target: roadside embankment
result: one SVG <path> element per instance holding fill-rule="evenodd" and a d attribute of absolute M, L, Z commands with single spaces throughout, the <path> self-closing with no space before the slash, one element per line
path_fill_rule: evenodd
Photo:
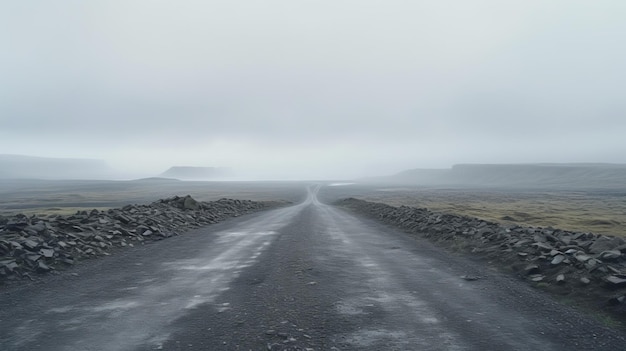
<path fill-rule="evenodd" d="M 191 229 L 222 221 L 228 218 L 284 205 L 280 202 L 258 202 L 247 200 L 222 199 L 210 202 L 198 202 L 188 195 L 184 197 L 175 197 L 159 200 L 147 205 L 128 205 L 122 208 L 103 211 L 80 211 L 70 216 L 32 216 L 18 215 L 7 217 L 0 217 L 0 282 L 7 279 L 32 278 L 32 273 L 45 273 L 53 271 L 86 258 L 108 255 L 116 248 L 131 246 L 170 237 Z"/>
<path fill-rule="evenodd" d="M 412 233 L 419 234 L 441 245 L 457 251 L 468 252 L 490 261 L 502 270 L 512 272 L 534 285 L 563 297 L 569 302 L 584 308 L 609 312 L 620 320 L 626 321 L 626 241 L 621 238 L 608 235 L 574 232 L 551 228 L 512 226 L 507 226 L 471 217 L 433 212 L 427 209 L 403 206 L 397 207 L 351 198 L 338 201 L 336 205 L 350 209 Z M 481 277 L 468 277 L 477 279 Z"/>

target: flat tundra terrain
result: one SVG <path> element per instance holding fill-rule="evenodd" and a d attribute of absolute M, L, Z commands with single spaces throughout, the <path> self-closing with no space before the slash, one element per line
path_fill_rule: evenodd
<path fill-rule="evenodd" d="M 0 349 L 5 350 L 532 350 L 621 350 L 626 343 L 624 331 L 615 325 L 590 316 L 554 300 L 551 296 L 515 277 L 476 260 L 444 250 L 419 235 L 411 235 L 395 227 L 330 204 L 360 189 L 350 185 L 289 183 L 275 184 L 264 190 L 247 185 L 229 198 L 241 194 L 252 200 L 289 200 L 294 204 L 225 220 L 160 240 L 148 241 L 44 275 L 35 275 L 33 280 L 10 281 L 0 286 Z M 214 191 L 227 196 L 228 190 L 207 188 L 204 197 Z M 115 206 L 102 200 L 105 208 Z"/>
<path fill-rule="evenodd" d="M 367 201 L 380 202 L 395 206 L 409 206 L 428 209 L 432 211 L 470 216 L 506 224 L 515 224 L 557 228 L 566 230 L 623 236 L 626 236 L 626 190 L 591 190 L 581 191 L 561 190 L 557 191 L 551 190 L 490 189 L 444 188 L 440 189 L 413 187 L 381 186 L 370 186 L 344 190 L 344 196 L 353 196 Z"/>

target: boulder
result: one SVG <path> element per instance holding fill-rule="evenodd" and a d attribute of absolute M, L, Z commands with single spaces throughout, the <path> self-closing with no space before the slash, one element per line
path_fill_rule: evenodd
<path fill-rule="evenodd" d="M 561 254 L 555 255 L 551 262 L 552 265 L 557 265 L 561 263 L 565 260 L 565 256 Z"/>
<path fill-rule="evenodd" d="M 200 207 L 199 203 L 189 195 L 187 195 L 184 199 L 183 204 L 183 208 L 185 209 L 194 210 L 198 210 Z"/>
<path fill-rule="evenodd" d="M 611 275 L 604 278 L 604 279 L 608 286 L 612 288 L 617 288 L 626 286 L 626 277 L 622 276 Z"/>
<path fill-rule="evenodd" d="M 597 256 L 602 260 L 605 261 L 613 261 L 619 259 L 622 255 L 621 251 L 617 250 L 607 250 L 609 251 L 604 251 Z"/>
<path fill-rule="evenodd" d="M 620 238 L 616 237 L 601 236 L 594 241 L 589 247 L 588 252 L 594 254 L 599 254 L 605 251 L 609 251 L 614 249 L 624 244 L 624 240 Z"/>

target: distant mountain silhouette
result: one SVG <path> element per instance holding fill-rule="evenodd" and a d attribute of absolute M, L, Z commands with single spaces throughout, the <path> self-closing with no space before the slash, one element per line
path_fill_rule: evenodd
<path fill-rule="evenodd" d="M 51 158 L 18 155 L 0 154 L 0 179 L 109 179 L 113 177 L 114 172 L 104 161 L 92 159 Z"/>
<path fill-rule="evenodd" d="M 418 185 L 496 187 L 531 188 L 546 188 L 575 189 L 579 188 L 592 189 L 626 189 L 626 164 L 580 163 L 565 163 L 563 164 L 463 164 L 455 165 L 449 169 L 415 169 L 404 171 L 392 176 L 372 178 L 368 181 Z"/>
<path fill-rule="evenodd" d="M 160 182 L 165 183 L 178 182 L 181 180 L 173 178 L 155 177 L 149 177 L 147 178 L 142 178 L 131 180 L 134 182 Z"/>
<path fill-rule="evenodd" d="M 207 167 L 174 166 L 158 176 L 165 178 L 171 178 L 183 180 L 212 180 L 229 178 L 231 176 L 231 172 L 228 168 L 208 167 Z"/>

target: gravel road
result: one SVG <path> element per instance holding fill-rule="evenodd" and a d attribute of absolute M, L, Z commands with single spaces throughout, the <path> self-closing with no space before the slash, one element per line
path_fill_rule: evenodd
<path fill-rule="evenodd" d="M 320 186 L 312 185 L 306 200 L 298 205 L 236 218 L 176 237 L 119 252 L 112 256 L 87 262 L 63 273 L 26 284 L 11 284 L 0 288 L 0 350 L 275 350 L 622 350 L 626 342 L 623 333 L 609 329 L 554 301 L 523 283 L 464 258 L 447 253 L 423 240 L 319 202 L 316 195 Z"/>

